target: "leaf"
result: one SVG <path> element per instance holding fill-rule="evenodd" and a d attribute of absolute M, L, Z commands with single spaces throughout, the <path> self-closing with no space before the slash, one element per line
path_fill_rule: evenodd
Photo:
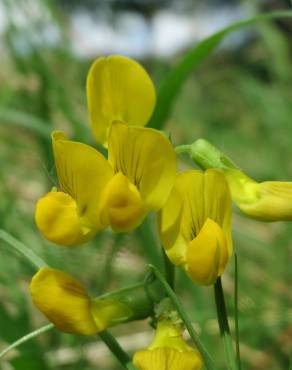
<path fill-rule="evenodd" d="M 50 142 L 50 138 L 51 126 L 40 118 L 30 115 L 24 112 L 17 111 L 0 108 L 0 124 L 2 125 L 13 126 L 22 128 L 30 130 L 33 133 Z"/>
<path fill-rule="evenodd" d="M 292 17 L 292 11 L 277 11 L 263 14 L 257 16 L 236 22 L 230 25 L 205 39 L 185 54 L 181 61 L 173 68 L 161 85 L 158 91 L 158 94 L 156 108 L 150 121 L 149 126 L 158 129 L 162 129 L 166 122 L 171 112 L 172 107 L 179 92 L 183 84 L 187 78 L 210 54 L 225 36 L 244 27 L 254 24 L 260 21 L 264 21 L 284 17 Z"/>

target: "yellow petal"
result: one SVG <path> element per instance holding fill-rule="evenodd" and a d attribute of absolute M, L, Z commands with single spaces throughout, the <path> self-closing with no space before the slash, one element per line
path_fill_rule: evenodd
<path fill-rule="evenodd" d="M 168 199 L 161 211 L 158 214 L 158 226 L 160 237 L 161 242 L 169 258 L 175 265 L 180 266 L 185 264 L 185 258 L 187 247 L 187 242 L 181 233 L 182 222 L 183 208 L 183 199 L 180 193 L 175 186 L 172 190 Z"/>
<path fill-rule="evenodd" d="M 210 219 L 207 220 L 199 233 L 189 244 L 186 257 L 187 264 L 186 265 L 186 270 L 193 281 L 201 285 L 209 285 L 214 283 L 218 276 L 222 275 L 228 260 L 228 254 L 227 241 L 223 230 L 217 223 Z"/>
<path fill-rule="evenodd" d="M 62 191 L 70 195 L 76 201 L 78 215 L 83 219 L 83 223 L 96 230 L 101 229 L 106 225 L 101 224 L 100 215 L 100 198 L 106 185 L 113 176 L 113 171 L 107 160 L 97 151 L 93 148 L 82 143 L 67 140 L 63 132 L 53 132 L 52 136 L 55 161 L 58 178 Z"/>
<path fill-rule="evenodd" d="M 222 228 L 227 239 L 228 253 L 230 257 L 232 253 L 232 245 L 231 222 L 232 211 L 231 204 L 231 195 L 229 187 L 225 177 L 223 173 L 215 169 L 208 169 L 204 174 L 204 211 L 207 216 L 219 224 Z"/>
<path fill-rule="evenodd" d="M 199 354 L 195 351 L 188 351 L 180 352 L 174 349 L 170 348 L 158 348 L 154 350 L 147 350 L 136 352 L 133 359 L 133 363 L 135 367 L 139 370 L 201 370 L 203 366 L 202 360 Z"/>
<path fill-rule="evenodd" d="M 225 173 L 231 190 L 233 200 L 244 213 L 253 218 L 263 221 L 278 221 L 283 220 L 288 221 L 292 220 L 292 182 L 267 181 L 260 183 L 258 183 L 253 180 L 240 171 L 236 170 L 230 170 Z"/>
<path fill-rule="evenodd" d="M 148 349 L 153 350 L 159 348 L 165 347 L 174 349 L 180 352 L 187 351 L 193 351 L 193 348 L 188 345 L 182 337 L 183 329 L 181 325 L 173 323 L 171 320 L 158 320 L 157 326 L 154 339 L 148 348 Z"/>
<path fill-rule="evenodd" d="M 140 194 L 145 208 L 149 211 L 157 211 L 163 206 L 167 199 L 174 184 L 176 173 L 176 157 L 172 146 L 168 139 L 160 132 L 154 129 L 146 128 L 129 127 L 124 124 L 118 123 L 114 123 L 112 127 L 109 140 L 109 161 L 116 172 L 122 172 L 137 188 Z"/>
<path fill-rule="evenodd" d="M 168 256 L 174 264 L 181 266 L 186 263 L 186 252 L 188 248 L 188 244 L 197 236 L 208 218 L 214 220 L 224 231 L 227 242 L 229 256 L 232 251 L 231 226 L 231 198 L 227 183 L 222 173 L 213 169 L 204 172 L 193 170 L 183 172 L 178 174 L 176 180 L 175 185 L 166 203 L 162 209 L 159 216 L 159 222 L 160 238 Z"/>
<path fill-rule="evenodd" d="M 104 224 L 110 224 L 115 231 L 129 231 L 133 229 L 141 223 L 145 215 L 145 213 L 140 194 L 135 185 L 130 182 L 127 177 L 120 172 L 118 172 L 109 182 L 106 187 L 101 200 L 101 219 Z"/>
<path fill-rule="evenodd" d="M 94 236 L 95 230 L 90 229 L 90 228 L 82 223 L 82 219 L 78 215 L 76 202 L 71 196 L 62 192 L 53 191 L 48 193 L 43 197 L 39 199 L 36 206 L 35 219 L 38 228 L 46 239 L 60 245 L 67 246 L 72 246 L 84 243 Z"/>
<path fill-rule="evenodd" d="M 154 340 L 147 349 L 135 353 L 133 360 L 135 367 L 140 370 L 198 370 L 202 369 L 203 363 L 200 354 L 185 342 L 182 336 L 182 327 L 178 324 L 174 323 L 170 320 L 161 320 L 158 321 Z"/>
<path fill-rule="evenodd" d="M 45 267 L 39 270 L 32 279 L 30 286 L 30 290 L 33 302 L 38 308 L 56 327 L 62 331 L 70 333 L 75 333 L 89 335 L 96 333 L 98 330 L 91 313 L 91 302 L 83 286 L 73 277 L 59 270 Z"/>
<path fill-rule="evenodd" d="M 107 137 L 108 131 L 112 123 L 116 121 L 123 122 L 129 125 L 133 125 L 144 126 L 148 121 L 154 109 L 156 99 L 154 86 L 149 76 L 142 66 L 133 60 L 123 56 L 111 56 L 97 59 L 90 68 L 87 79 L 87 94 L 88 106 L 92 129 L 98 142 L 104 144 L 107 142 Z"/>

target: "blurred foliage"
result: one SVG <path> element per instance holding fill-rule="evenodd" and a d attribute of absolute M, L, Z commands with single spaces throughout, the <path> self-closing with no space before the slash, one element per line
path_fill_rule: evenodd
<path fill-rule="evenodd" d="M 0 75 L 0 226 L 32 248 L 51 265 L 69 272 L 78 277 L 96 294 L 141 280 L 146 269 L 145 260 L 160 266 L 162 261 L 153 217 L 148 220 L 132 235 L 115 236 L 108 230 L 97 235 L 94 241 L 81 248 L 66 250 L 52 245 L 41 238 L 34 224 L 33 215 L 35 201 L 55 184 L 49 133 L 53 129 L 65 129 L 72 138 L 95 145 L 88 128 L 85 92 L 85 79 L 91 60 L 79 60 L 72 54 L 66 32 L 66 19 L 57 9 L 44 2 L 49 20 L 58 30 L 61 40 L 58 45 L 47 47 L 30 36 L 41 32 L 43 21 L 32 22 L 29 28 L 20 27 L 11 19 L 4 39 Z M 248 173 L 258 180 L 272 179 L 291 180 L 292 95 L 291 36 L 273 23 L 266 23 L 257 26 L 252 35 L 241 47 L 222 48 L 213 53 L 204 64 L 191 75 L 183 86 L 165 130 L 170 133 L 175 144 L 189 143 L 200 137 L 204 137 L 223 150 Z M 238 254 L 239 268 L 239 311 L 242 358 L 245 369 L 257 370 L 264 369 L 274 370 L 287 369 L 292 340 L 292 271 L 290 265 L 292 254 L 292 229 L 289 223 L 264 224 L 246 219 L 235 210 L 234 223 L 234 244 Z M 66 370 L 120 369 L 115 361 L 102 346 L 98 339 L 72 336 L 52 331 L 28 343 L 6 356 L 3 362 L 3 369 L 28 370 Z M 28 293 L 28 283 L 33 273 L 31 266 L 14 254 L 1 241 L 0 278 L 0 348 L 47 322 L 32 305 Z M 217 325 L 212 289 L 196 287 L 179 271 L 177 289 L 200 332 L 204 341 L 218 362 L 218 368 L 224 369 L 224 358 Z M 130 352 L 146 345 L 150 329 L 147 323 L 133 323 L 125 326 L 114 328 L 113 332 Z M 179 56 L 167 62 L 156 60 L 142 61 L 159 86 L 166 74 L 177 61 Z M 233 268 L 231 260 L 224 282 L 231 321 L 233 316 Z M 144 338 L 132 341 L 130 336 L 145 332 Z M 180 168 L 191 165 L 184 157 Z M 23 6 L 23 12 L 29 17 L 29 10 Z M 10 1 L 2 1 L 9 9 Z"/>

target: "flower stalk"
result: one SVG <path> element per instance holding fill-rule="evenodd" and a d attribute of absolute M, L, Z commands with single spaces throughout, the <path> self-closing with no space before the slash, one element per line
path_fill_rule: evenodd
<path fill-rule="evenodd" d="M 113 354 L 123 367 L 128 370 L 136 370 L 131 361 L 131 359 L 128 355 L 122 348 L 114 337 L 107 331 L 104 331 L 98 334 L 102 341 L 103 341 Z"/>
<path fill-rule="evenodd" d="M 150 268 L 159 282 L 160 282 L 171 301 L 174 307 L 180 316 L 192 339 L 196 345 L 199 351 L 203 357 L 205 365 L 207 370 L 215 370 L 215 366 L 213 360 L 194 329 L 191 321 L 187 314 L 181 305 L 176 295 L 172 289 L 158 269 L 154 265 L 149 265 Z"/>
<path fill-rule="evenodd" d="M 220 276 L 216 281 L 214 285 L 215 300 L 216 304 L 218 322 L 221 336 L 223 340 L 223 343 L 227 361 L 227 366 L 228 370 L 238 370 L 235 360 L 232 342 L 228 320 L 226 307 L 225 302 L 222 285 Z"/>

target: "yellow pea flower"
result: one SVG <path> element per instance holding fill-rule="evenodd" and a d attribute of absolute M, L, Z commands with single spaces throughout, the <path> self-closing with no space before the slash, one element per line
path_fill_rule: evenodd
<path fill-rule="evenodd" d="M 136 352 L 133 359 L 134 366 L 139 370 L 186 370 L 201 370 L 203 366 L 203 362 L 199 352 L 195 350 L 186 343 L 182 337 L 182 330 L 180 326 L 174 324 L 168 320 L 158 321 L 155 337 L 153 341 L 147 349 Z"/>
<path fill-rule="evenodd" d="M 87 97 L 91 126 L 97 142 L 107 145 L 109 130 L 113 122 L 122 122 L 128 125 L 143 126 L 147 123 L 153 111 L 156 100 L 155 89 L 149 76 L 142 66 L 133 60 L 123 56 L 114 55 L 97 59 L 90 68 L 87 78 Z"/>
<path fill-rule="evenodd" d="M 231 190 L 232 198 L 242 212 L 251 217 L 263 221 L 278 221 L 282 220 L 287 221 L 292 221 L 292 182 L 266 181 L 259 183 L 255 181 L 243 173 L 242 171 L 234 169 L 227 169 L 224 172 Z"/>
<path fill-rule="evenodd" d="M 38 308 L 59 330 L 70 333 L 89 335 L 99 332 L 115 324 L 120 320 L 125 320 L 132 315 L 131 309 L 121 302 L 114 299 L 91 299 L 82 284 L 70 275 L 59 270 L 46 267 L 39 270 L 34 276 L 30 284 L 30 291 L 33 302 Z"/>
<path fill-rule="evenodd" d="M 188 274 L 193 281 L 202 285 L 209 285 L 214 283 L 217 278 L 222 274 L 232 252 L 231 223 L 231 198 L 228 186 L 224 174 L 214 169 L 210 169 L 205 172 L 194 170 L 186 171 L 178 174 L 176 180 L 174 187 L 166 203 L 160 212 L 159 217 L 159 223 L 160 237 L 164 248 L 169 258 L 174 264 L 182 267 Z"/>
<path fill-rule="evenodd" d="M 176 166 L 176 157 L 172 146 L 168 139 L 160 132 L 151 128 L 130 127 L 122 123 L 116 122 L 112 124 L 109 136 L 108 161 L 103 155 L 93 148 L 84 144 L 67 140 L 63 132 L 53 132 L 52 136 L 54 157 L 61 191 L 52 190 L 37 202 L 35 215 L 36 223 L 43 236 L 54 243 L 66 246 L 81 244 L 93 237 L 96 232 L 110 225 L 116 231 L 130 231 L 142 222 L 145 216 L 151 211 L 158 211 L 164 204 L 170 192 L 175 180 Z"/>

